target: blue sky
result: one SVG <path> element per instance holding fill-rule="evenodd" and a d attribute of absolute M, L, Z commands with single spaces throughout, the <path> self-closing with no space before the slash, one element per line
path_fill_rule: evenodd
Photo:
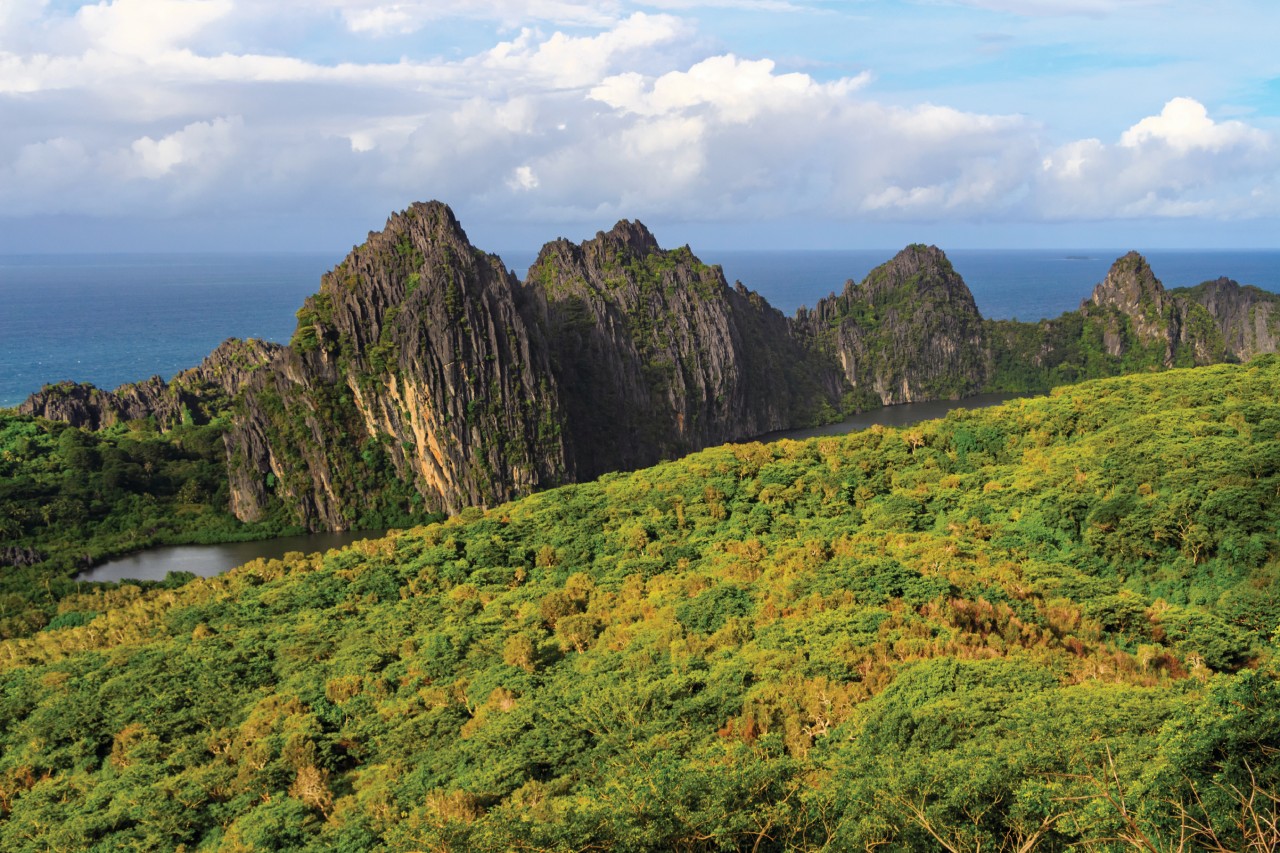
<path fill-rule="evenodd" d="M 642 219 L 667 243 L 710 248 L 891 248 L 916 240 L 952 247 L 1090 246 L 1277 247 L 1280 200 L 1280 6 L 1273 0 L 651 0 L 394 0 L 0 0 L 0 251 L 302 249 L 341 252 L 410 201 L 437 198 L 452 205 L 476 244 L 494 250 L 534 247 L 558 235 L 580 240 L 624 217 Z"/>

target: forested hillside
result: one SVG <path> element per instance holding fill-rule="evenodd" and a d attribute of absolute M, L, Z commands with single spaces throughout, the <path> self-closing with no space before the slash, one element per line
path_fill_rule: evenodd
<path fill-rule="evenodd" d="M 63 599 L 65 619 L 34 636 L 0 643 L 0 848 L 7 850 L 860 850 L 1238 849 L 1275 842 L 1280 776 L 1280 683 L 1274 666 L 1280 610 L 1280 359 L 1098 381 L 904 430 L 873 429 L 844 437 L 722 446 L 646 470 L 561 488 L 328 554 L 249 564 L 222 577 L 150 592 L 126 585 Z"/>

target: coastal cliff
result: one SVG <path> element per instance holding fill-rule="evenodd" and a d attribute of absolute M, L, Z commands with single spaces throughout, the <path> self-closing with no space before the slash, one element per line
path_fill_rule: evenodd
<path fill-rule="evenodd" d="M 244 519 L 258 516 L 271 493 L 286 501 L 309 526 L 340 530 L 365 520 L 370 513 L 456 512 L 465 506 L 500 502 L 572 478 L 561 434 L 563 419 L 541 329 L 526 322 L 530 299 L 497 257 L 475 250 L 446 205 L 418 204 L 397 215 L 323 278 L 320 291 L 305 301 L 287 357 L 245 389 L 227 435 L 234 512 Z"/>
<path fill-rule="evenodd" d="M 1225 276 L 1190 288 L 1178 289 L 1172 292 L 1202 306 L 1213 320 L 1221 336 L 1224 359 L 1243 362 L 1257 355 L 1275 352 L 1280 348 L 1280 296 L 1252 286 L 1243 286 Z"/>
<path fill-rule="evenodd" d="M 992 367 L 987 387 L 1004 391 L 1037 390 L 1078 380 L 1169 368 L 1246 361 L 1257 355 L 1275 352 L 1280 341 L 1280 296 L 1222 278 L 1193 287 L 1167 290 L 1141 255 L 1133 251 L 1116 260 L 1108 273 L 1076 311 L 1032 324 L 1009 321 L 985 321 L 984 333 Z"/>
<path fill-rule="evenodd" d="M 1147 353 L 1148 359 L 1164 367 L 1200 365 L 1223 361 L 1225 353 L 1222 336 L 1209 312 L 1197 302 L 1180 295 L 1166 291 L 1144 258 L 1136 252 L 1130 252 L 1115 262 L 1104 281 L 1095 288 L 1090 298 L 1083 303 L 1080 310 L 1087 317 L 1097 317 L 1104 326 L 1103 337 L 1107 354 L 1121 358 L 1132 351 Z"/>
<path fill-rule="evenodd" d="M 626 222 L 577 246 L 561 239 L 545 246 L 523 285 L 497 259 L 472 247 L 448 207 L 431 202 L 398 214 L 324 278 L 320 292 L 305 301 L 288 354 L 244 390 L 226 437 L 233 511 L 242 519 L 260 518 L 273 498 L 282 499 L 309 526 L 339 529 L 398 513 L 455 512 L 466 506 L 494 504 L 548 486 L 648 465 L 718 443 L 809 422 L 839 399 L 839 376 L 812 359 L 788 320 L 749 290 L 728 288 L 720 269 L 702 264 L 687 247 L 665 252 L 642 224 Z"/>
<path fill-rule="evenodd" d="M 702 448 L 795 425 L 816 417 L 815 408 L 839 400 L 839 378 L 826 366 L 812 360 L 788 320 L 752 291 L 729 287 L 719 267 L 703 265 L 687 246 L 665 252 L 643 224 L 624 221 L 578 246 L 562 239 L 546 245 L 529 271 L 526 286 L 544 305 L 552 368 L 561 393 L 575 471 L 588 478 L 610 471 L 642 467 Z"/>
<path fill-rule="evenodd" d="M 642 224 L 625 220 L 579 244 L 559 239 L 544 246 L 522 284 L 497 257 L 474 248 L 448 206 L 430 201 L 395 214 L 322 279 L 319 291 L 304 302 L 289 346 L 231 339 L 168 383 L 157 377 L 108 392 L 72 383 L 48 386 L 20 406 L 20 412 L 96 429 L 132 419 L 153 418 L 159 428 L 216 420 L 223 426 L 230 510 L 242 521 L 256 521 L 282 508 L 311 530 L 395 526 L 431 515 L 502 502 L 539 489 L 646 466 L 715 444 L 813 424 L 881 405 L 965 396 L 982 390 L 1033 391 L 1086 378 L 1242 359 L 1275 350 L 1280 339 L 1280 297 L 1224 279 L 1168 292 L 1138 253 L 1121 256 L 1079 310 L 1037 324 L 983 320 L 965 282 L 938 247 L 913 244 L 857 282 L 788 318 L 740 283 L 729 287 L 720 268 L 702 263 L 687 246 L 665 251 Z"/>

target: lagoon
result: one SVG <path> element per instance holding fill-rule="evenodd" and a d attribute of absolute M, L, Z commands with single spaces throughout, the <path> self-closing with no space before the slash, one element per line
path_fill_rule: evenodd
<path fill-rule="evenodd" d="M 76 577 L 76 581 L 95 582 L 131 580 L 162 580 L 171 572 L 188 572 L 201 577 L 211 577 L 258 558 L 278 559 L 290 552 L 313 553 L 344 547 L 356 541 L 379 538 L 386 534 L 385 530 L 317 533 L 253 541 L 206 545 L 160 546 L 133 553 L 87 570 Z"/>

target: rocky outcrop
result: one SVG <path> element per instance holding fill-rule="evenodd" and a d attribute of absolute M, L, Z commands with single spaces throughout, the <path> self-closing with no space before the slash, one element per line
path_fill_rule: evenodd
<path fill-rule="evenodd" d="M 1244 362 L 1260 354 L 1276 352 L 1280 347 L 1280 296 L 1252 286 L 1243 286 L 1225 276 L 1193 287 L 1173 291 L 1177 296 L 1182 296 L 1203 307 L 1212 318 L 1219 332 L 1227 359 Z"/>
<path fill-rule="evenodd" d="M 1197 365 L 1221 361 L 1224 356 L 1222 336 L 1215 328 L 1213 318 L 1200 304 L 1181 295 L 1167 292 L 1144 258 L 1134 251 L 1115 261 L 1103 282 L 1096 286 L 1089 300 L 1082 303 L 1080 311 L 1087 318 L 1095 318 L 1102 324 L 1105 352 L 1114 357 L 1123 357 L 1133 350 L 1147 351 L 1160 366 Z"/>
<path fill-rule="evenodd" d="M 1034 325 L 1009 321 L 986 321 L 985 332 L 993 366 L 989 388 L 1014 391 L 1037 390 L 1082 379 L 1151 370 L 1247 360 L 1258 354 L 1275 352 L 1280 341 L 1280 297 L 1224 278 L 1189 288 L 1166 290 L 1142 256 L 1132 251 L 1116 261 L 1079 310 Z"/>
<path fill-rule="evenodd" d="M 869 393 L 879 403 L 890 404 L 959 397 L 975 393 L 986 384 L 989 371 L 981 317 L 969 289 L 937 246 L 910 245 L 887 263 L 870 272 L 860 285 L 849 281 L 841 294 L 822 299 L 812 312 L 801 311 L 797 320 L 820 348 L 837 359 L 848 385 L 863 398 Z"/>
<path fill-rule="evenodd" d="M 1114 262 L 1103 282 L 1095 286 L 1090 298 L 1081 303 L 1081 311 L 1087 314 L 1092 306 L 1113 310 L 1116 314 L 1129 320 L 1138 341 L 1143 344 L 1172 345 L 1167 314 L 1169 305 L 1164 288 L 1142 256 L 1136 252 L 1130 252 Z M 1119 329 L 1107 329 L 1106 350 L 1113 355 L 1120 355 L 1124 343 Z"/>
<path fill-rule="evenodd" d="M 181 372 L 168 382 L 156 375 L 142 382 L 125 384 L 112 391 L 105 391 L 87 383 L 63 382 L 46 386 L 18 406 L 19 413 L 41 417 L 95 430 L 130 420 L 153 418 L 161 429 L 169 429 L 185 421 L 204 423 L 225 410 L 252 374 L 278 356 L 284 348 L 276 344 L 253 339 L 227 339 L 196 367 Z"/>
<path fill-rule="evenodd" d="M 474 248 L 447 206 L 432 201 L 398 213 L 322 279 L 319 291 L 304 302 L 290 346 L 231 340 L 166 384 L 158 378 L 108 391 L 69 383 L 46 387 L 20 410 L 95 429 L 132 418 L 153 418 L 163 427 L 229 414 L 225 441 L 232 511 L 250 521 L 285 508 L 312 529 L 391 526 L 473 505 L 492 505 L 545 487 L 642 466 L 715 444 L 828 420 L 865 407 L 964 396 L 982 390 L 1037 390 L 1078 379 L 1251 356 L 1275 350 L 1280 334 L 1280 298 L 1224 279 L 1186 290 L 1167 292 L 1136 252 L 1120 258 L 1078 311 L 1038 324 L 982 320 L 968 287 L 936 246 L 912 245 L 865 277 L 789 320 L 740 284 L 730 288 L 719 267 L 704 265 L 688 247 L 665 251 L 641 223 L 624 221 L 578 245 L 562 239 L 546 245 L 521 284 L 497 258 Z"/>
<path fill-rule="evenodd" d="M 495 503 L 572 478 L 562 436 L 563 419 L 555 380 L 540 329 L 526 322 L 525 314 L 539 311 L 500 260 L 473 248 L 450 210 L 441 203 L 418 204 L 397 215 L 323 278 L 320 291 L 304 303 L 288 357 L 246 388 L 227 438 L 234 510 L 242 518 L 258 517 L 272 493 L 284 500 L 311 526 L 342 530 L 381 514 L 418 510 L 454 512 L 468 505 Z"/>
<path fill-rule="evenodd" d="M 729 289 L 720 269 L 702 264 L 687 247 L 665 252 L 642 224 L 626 222 L 579 245 L 562 240 L 546 245 L 523 285 L 515 281 L 499 260 L 472 247 L 447 206 L 431 202 L 398 214 L 332 271 L 302 307 L 289 355 L 245 388 L 227 440 L 233 509 L 240 518 L 260 518 L 274 497 L 282 499 L 313 527 L 342 528 L 411 508 L 454 512 L 467 505 L 497 503 L 542 487 L 650 464 L 717 443 L 791 426 L 816 417 L 815 406 L 839 400 L 839 373 L 815 362 L 787 319 L 745 288 Z"/>
<path fill-rule="evenodd" d="M 154 376 L 145 382 L 125 384 L 113 392 L 105 391 L 87 383 L 64 382 L 46 385 L 18 406 L 18 413 L 60 421 L 91 430 L 98 430 L 122 421 L 148 417 L 161 409 L 168 387 L 161 377 Z"/>
<path fill-rule="evenodd" d="M 819 403 L 838 400 L 838 376 L 819 365 L 808 365 L 808 354 L 786 318 L 745 287 L 729 288 L 719 267 L 703 265 L 687 246 L 666 252 L 642 224 L 624 221 L 578 246 L 562 239 L 545 246 L 528 274 L 526 285 L 543 303 L 553 371 L 561 392 L 574 471 L 586 477 L 653 464 L 697 449 L 794 425 Z"/>

